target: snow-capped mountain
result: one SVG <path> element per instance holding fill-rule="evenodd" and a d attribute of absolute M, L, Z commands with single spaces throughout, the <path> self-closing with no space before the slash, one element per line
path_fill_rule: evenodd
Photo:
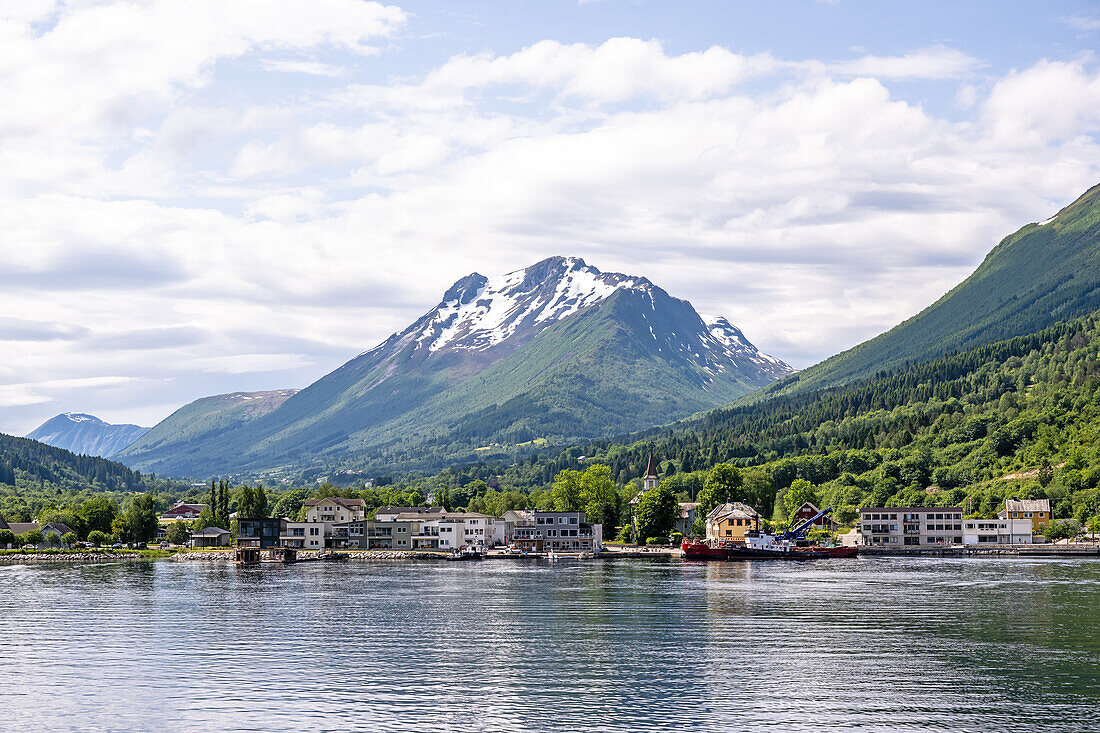
<path fill-rule="evenodd" d="M 758 351 L 733 324 L 721 317 L 703 319 L 687 301 L 674 298 L 644 277 L 602 272 L 577 258 L 555 257 L 495 278 L 473 273 L 453 284 L 438 304 L 410 325 L 252 421 L 205 431 L 162 423 L 124 456 L 134 467 L 165 473 L 199 475 L 309 464 L 366 466 L 379 469 L 485 456 L 473 450 L 488 444 L 517 445 L 542 438 L 558 442 L 616 435 L 669 422 L 729 401 L 794 372 L 787 364 Z"/>
<path fill-rule="evenodd" d="M 128 424 L 109 424 L 92 415 L 82 413 L 66 412 L 52 418 L 25 437 L 53 446 L 65 449 L 74 453 L 106 457 L 112 457 L 147 432 L 149 428 Z"/>
<path fill-rule="evenodd" d="M 492 278 L 474 272 L 456 282 L 445 294 L 441 302 L 404 331 L 394 335 L 359 358 L 379 358 L 413 347 L 411 356 L 425 356 L 448 350 L 485 352 L 500 346 L 510 350 L 519 348 L 544 329 L 585 309 L 599 304 L 620 290 L 636 291 L 648 298 L 651 310 L 655 310 L 657 299 L 670 297 L 646 278 L 602 272 L 579 258 L 552 257 L 527 268 Z M 688 320 L 675 347 L 683 352 L 697 342 L 704 348 L 692 353 L 706 370 L 719 370 L 753 364 L 777 378 L 794 372 L 788 365 L 756 349 L 735 326 L 722 316 L 700 317 L 692 311 L 696 318 Z M 650 324 L 649 331 L 653 339 L 658 338 Z"/>

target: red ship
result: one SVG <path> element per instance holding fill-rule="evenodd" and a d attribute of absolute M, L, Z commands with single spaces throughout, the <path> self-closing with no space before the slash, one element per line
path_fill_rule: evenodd
<path fill-rule="evenodd" d="M 805 560 L 852 557 L 858 556 L 858 547 L 828 547 L 810 544 L 805 538 L 805 534 L 815 521 L 830 514 L 832 508 L 827 508 L 794 528 L 777 535 L 755 531 L 746 532 L 744 544 L 713 540 L 684 539 L 681 545 L 684 559 L 750 560 L 759 559 Z"/>
<path fill-rule="evenodd" d="M 696 539 L 685 539 L 681 545 L 684 559 L 701 560 L 740 560 L 763 559 L 804 560 L 853 557 L 858 555 L 858 547 L 828 547 L 812 545 L 800 546 L 794 543 L 778 540 L 774 536 L 766 535 L 755 537 L 746 535 L 746 545 L 718 542 L 711 543 Z"/>

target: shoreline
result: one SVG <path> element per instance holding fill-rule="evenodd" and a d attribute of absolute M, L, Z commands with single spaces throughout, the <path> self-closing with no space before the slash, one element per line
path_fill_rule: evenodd
<path fill-rule="evenodd" d="M 992 547 L 958 546 L 931 548 L 918 547 L 908 548 L 860 547 L 860 557 L 925 557 L 956 558 L 979 557 L 1024 558 L 1100 558 L 1100 544 L 1082 545 L 1005 545 Z M 87 563 L 92 564 L 167 560 L 176 562 L 235 563 L 235 555 L 232 549 L 224 550 L 190 551 L 151 555 L 147 554 L 110 552 L 20 553 L 0 554 L 0 566 L 11 565 L 68 564 Z M 341 562 L 418 561 L 440 562 L 446 559 L 445 553 L 431 551 L 375 550 L 344 550 L 326 553 L 326 557 L 338 556 Z M 633 560 L 659 560 L 682 559 L 682 552 L 675 549 L 649 550 L 613 550 L 586 557 L 575 554 L 563 554 L 550 561 Z M 516 555 L 498 553 L 485 555 L 484 560 L 508 560 L 517 561 L 550 560 L 544 555 Z M 298 562 L 315 562 L 322 559 L 316 551 L 303 551 L 298 554 Z"/>

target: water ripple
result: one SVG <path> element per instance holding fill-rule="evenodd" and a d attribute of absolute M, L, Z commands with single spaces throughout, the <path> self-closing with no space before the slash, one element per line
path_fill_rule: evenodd
<path fill-rule="evenodd" d="M 182 731 L 205 729 L 250 731 L 455 730 L 559 731 L 878 730 L 1024 731 L 1093 729 L 1100 689 L 1100 563 L 1078 560 L 867 558 L 806 564 L 637 562 L 444 564 L 394 563 L 247 568 L 197 563 L 150 562 L 112 565 L 0 567 L 0 692 L 5 726 L 13 730 Z"/>

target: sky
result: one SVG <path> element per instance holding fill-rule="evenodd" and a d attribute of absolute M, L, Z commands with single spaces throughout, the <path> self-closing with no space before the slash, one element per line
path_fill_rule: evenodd
<path fill-rule="evenodd" d="M 499 275 L 556 254 L 578 256 L 600 269 L 643 275 L 703 313 L 726 315 L 761 349 L 801 369 L 881 332 L 927 306 L 972 271 L 999 240 L 1027 223 L 1045 220 L 1100 180 L 1100 4 L 1093 2 L 940 2 L 623 0 L 375 3 L 350 0 L 269 3 L 256 0 L 21 0 L 0 6 L 0 431 L 23 435 L 60 411 L 88 412 L 114 423 L 154 424 L 190 400 L 211 394 L 305 386 L 433 308 L 451 283 L 470 272 Z"/>

